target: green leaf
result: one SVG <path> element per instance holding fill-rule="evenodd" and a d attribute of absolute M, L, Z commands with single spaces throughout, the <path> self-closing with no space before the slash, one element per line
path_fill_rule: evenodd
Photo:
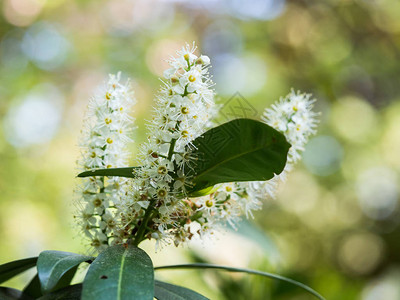
<path fill-rule="evenodd" d="M 230 272 L 242 272 L 250 274 L 258 275 L 287 282 L 291 284 L 295 285 L 303 289 L 316 297 L 321 300 L 326 300 L 321 295 L 311 288 L 299 282 L 289 278 L 275 274 L 248 269 L 240 268 L 236 268 L 218 265 L 202 263 L 194 263 L 192 264 L 186 264 L 172 265 L 156 267 L 155 266 L 154 270 L 177 269 L 217 269 Z"/>
<path fill-rule="evenodd" d="M 200 197 L 205 196 L 211 194 L 215 192 L 219 189 L 220 185 L 214 185 L 216 186 L 211 186 L 204 189 L 198 191 L 194 191 L 190 193 L 189 192 L 189 197 Z"/>
<path fill-rule="evenodd" d="M 261 122 L 249 119 L 236 119 L 209 130 L 193 141 L 195 149 L 193 153 L 198 159 L 193 169 L 188 175 L 193 175 L 194 188 L 189 188 L 189 192 L 199 191 L 219 183 L 229 182 L 252 181 L 265 181 L 282 172 L 285 166 L 290 145 L 286 140 L 284 135 L 267 125 Z"/>
<path fill-rule="evenodd" d="M 38 273 L 43 293 L 47 293 L 55 289 L 60 280 L 70 271 L 68 278 L 63 279 L 67 282 L 61 285 L 68 285 L 74 274 L 78 265 L 83 262 L 93 260 L 94 258 L 90 256 L 85 256 L 73 253 L 68 252 L 56 251 L 43 251 L 39 256 L 37 264 Z"/>
<path fill-rule="evenodd" d="M 79 266 L 80 265 L 77 265 L 66 272 L 61 278 L 58 282 L 56 286 L 51 290 L 54 291 L 55 291 L 70 285 L 72 280 L 74 277 L 76 273 Z"/>
<path fill-rule="evenodd" d="M 104 300 L 113 299 L 118 300 L 131 299 L 152 300 L 154 293 L 154 272 L 152 262 L 149 256 L 143 250 L 131 245 L 117 245 L 108 248 L 101 253 L 99 255 L 90 266 L 83 283 L 82 300 Z"/>
<path fill-rule="evenodd" d="M 24 288 L 23 292 L 27 295 L 36 299 L 42 296 L 43 296 L 41 285 L 38 274 L 37 273 L 25 288 Z M 69 286 L 77 270 L 78 266 L 76 266 L 66 272 L 61 278 L 56 285 L 52 290 L 55 291 L 59 290 L 65 287 Z"/>
<path fill-rule="evenodd" d="M 50 293 L 43 296 L 37 299 L 38 300 L 81 300 L 82 284 L 75 284 L 77 285 L 72 285 Z"/>
<path fill-rule="evenodd" d="M 11 262 L 1 265 L 0 266 L 0 283 L 1 283 L 35 266 L 38 258 L 36 257 L 30 257 L 32 258 L 28 258 Z"/>
<path fill-rule="evenodd" d="M 205 300 L 209 299 L 196 292 L 190 289 L 175 285 L 155 280 L 155 289 L 154 291 L 155 295 L 154 295 L 156 299 L 161 300 Z"/>
<path fill-rule="evenodd" d="M 30 297 L 31 296 L 26 295 L 21 291 L 11 288 L 4 287 L 0 287 L 0 299 L 3 300 L 31 300 L 35 299 Z"/>
<path fill-rule="evenodd" d="M 36 274 L 32 279 L 25 287 L 23 291 L 23 293 L 35 299 L 38 298 L 43 295 L 41 289 L 40 281 L 38 275 Z"/>
<path fill-rule="evenodd" d="M 136 176 L 137 175 L 133 172 L 139 167 L 127 167 L 123 168 L 116 168 L 100 169 L 96 169 L 88 171 L 83 172 L 77 175 L 79 177 L 103 176 L 112 177 L 112 176 L 121 177 L 135 178 Z"/>

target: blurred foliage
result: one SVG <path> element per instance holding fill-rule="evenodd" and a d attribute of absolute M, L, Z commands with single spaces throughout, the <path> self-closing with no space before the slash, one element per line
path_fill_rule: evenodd
<path fill-rule="evenodd" d="M 36 254 L 45 249 L 85 252 L 72 222 L 75 160 L 78 155 L 77 141 L 84 111 L 93 88 L 103 81 L 107 73 L 121 70 L 124 76 L 133 78 L 138 103 L 135 114 L 139 127 L 135 139 L 138 144 L 145 139 L 144 121 L 150 117 L 153 94 L 160 84 L 158 79 L 166 65 L 164 60 L 185 42 L 196 41 L 202 53 L 209 55 L 220 103 L 226 103 L 237 92 L 259 117 L 265 107 L 293 88 L 312 93 L 318 100 L 315 107 L 322 112 L 319 132 L 306 149 L 304 163 L 291 174 L 276 200 L 267 202 L 254 219 L 275 245 L 280 257 L 239 236 L 224 235 L 206 247 L 193 245 L 190 250 L 164 250 L 154 256 L 159 264 L 194 256 L 214 262 L 254 268 L 289 276 L 311 286 L 329 299 L 400 299 L 400 255 L 399 197 L 400 147 L 399 61 L 400 55 L 400 2 L 388 0 L 249 0 L 165 1 L 145 0 L 84 0 L 3 0 L 1 4 L 0 27 L 0 229 L 1 236 L 0 263 Z M 258 278 L 211 271 L 193 272 L 167 272 L 169 281 L 185 285 L 216 299 L 309 299 L 302 292 L 287 285 Z M 20 287 L 22 279 L 16 279 L 6 285 Z M 165 255 L 174 252 L 180 257 Z"/>

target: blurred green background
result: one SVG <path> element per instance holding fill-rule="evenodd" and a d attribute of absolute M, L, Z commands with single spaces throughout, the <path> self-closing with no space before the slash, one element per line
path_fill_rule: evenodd
<path fill-rule="evenodd" d="M 275 272 L 298 280 L 313 287 L 328 299 L 400 300 L 400 211 L 399 207 L 400 135 L 400 2 L 391 0 L 232 0 L 182 1 L 124 0 L 2 0 L 0 23 L 0 263 L 33 255 L 47 249 L 81 252 L 87 251 L 73 225 L 73 190 L 76 183 L 75 161 L 79 154 L 77 143 L 85 109 L 94 88 L 105 80 L 108 73 L 121 70 L 125 78 L 132 77 L 138 102 L 134 113 L 139 127 L 134 138 L 137 145 L 145 139 L 144 123 L 150 116 L 153 96 L 160 84 L 158 78 L 166 67 L 165 60 L 186 42 L 196 41 L 200 51 L 211 58 L 212 72 L 219 103 L 224 104 L 237 92 L 253 106 L 258 118 L 265 107 L 294 88 L 313 94 L 317 98 L 316 109 L 322 112 L 318 135 L 312 138 L 306 149 L 303 160 L 281 188 L 276 201 L 266 201 L 263 210 L 256 213 L 254 221 L 260 232 L 243 225 L 237 233 L 229 232 L 205 243 L 177 249 L 172 245 L 156 254 L 152 243 L 145 245 L 156 264 L 203 261 Z M 194 289 L 213 299 L 312 299 L 306 293 L 289 285 L 249 276 L 208 271 L 160 271 L 159 275 L 168 280 Z M 22 287 L 32 272 L 5 283 L 9 286 Z"/>

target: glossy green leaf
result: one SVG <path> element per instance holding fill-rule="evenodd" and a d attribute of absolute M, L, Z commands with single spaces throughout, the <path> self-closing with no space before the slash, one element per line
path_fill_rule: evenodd
<path fill-rule="evenodd" d="M 31 297 L 27 295 L 26 295 L 21 291 L 11 288 L 4 287 L 0 287 L 0 299 L 3 300 L 33 300 L 36 299 Z"/>
<path fill-rule="evenodd" d="M 70 285 L 76 273 L 79 266 L 79 265 L 76 266 L 66 272 L 61 278 L 58 282 L 57 285 L 51 290 L 55 291 Z"/>
<path fill-rule="evenodd" d="M 136 176 L 134 172 L 138 167 L 126 167 L 124 168 L 116 168 L 100 169 L 96 169 L 88 171 L 83 172 L 77 175 L 79 177 L 103 176 L 112 177 L 112 176 L 121 177 L 135 178 Z"/>
<path fill-rule="evenodd" d="M 73 253 L 68 252 L 56 251 L 43 251 L 39 256 L 37 264 L 38 273 L 43 293 L 47 293 L 55 289 L 56 286 L 63 277 L 71 270 L 75 270 L 69 273 L 69 278 L 64 278 L 67 282 L 63 285 L 67 285 L 72 278 L 76 271 L 76 267 L 81 263 L 87 261 L 93 260 L 94 258 L 90 256 L 85 256 Z"/>
<path fill-rule="evenodd" d="M 190 193 L 201 190 L 219 183 L 229 182 L 252 181 L 265 181 L 282 172 L 285 166 L 290 145 L 286 140 L 284 135 L 267 125 L 261 122 L 249 119 L 236 119 L 209 130 L 192 142 L 195 148 L 193 155 L 199 158 L 192 171 L 187 175 L 193 175 L 193 188 L 189 189 Z"/>
<path fill-rule="evenodd" d="M 43 296 L 43 291 L 42 293 L 41 284 L 38 276 L 37 273 L 25 288 L 24 287 L 23 293 L 35 299 L 39 298 L 39 297 Z M 52 290 L 55 291 L 59 290 L 70 285 L 73 278 L 77 270 L 78 266 L 75 267 L 67 271 L 61 278 L 56 285 Z"/>
<path fill-rule="evenodd" d="M 207 298 L 200 294 L 190 289 L 175 285 L 155 280 L 154 297 L 159 300 L 207 300 Z"/>
<path fill-rule="evenodd" d="M 28 258 L 11 262 L 1 265 L 0 266 L 0 283 L 1 283 L 35 266 L 38 258 L 36 257 L 30 257 L 32 258 Z"/>
<path fill-rule="evenodd" d="M 131 245 L 117 245 L 108 248 L 101 253 L 99 255 L 90 266 L 83 283 L 82 300 L 106 300 L 111 299 L 120 300 L 131 299 L 152 300 L 154 293 L 154 272 L 151 259 L 143 250 Z"/>
<path fill-rule="evenodd" d="M 23 293 L 35 299 L 36 299 L 43 295 L 41 289 L 40 281 L 38 275 L 36 274 L 32 279 L 25 287 L 23 291 Z"/>
<path fill-rule="evenodd" d="M 154 270 L 178 269 L 216 269 L 231 272 L 238 272 L 252 274 L 274 279 L 286 282 L 294 285 L 299 287 L 321 300 L 325 300 L 325 298 L 308 286 L 289 278 L 275 274 L 254 270 L 242 268 L 237 268 L 218 265 L 202 263 L 195 263 L 191 264 L 170 265 L 166 266 L 155 267 Z"/>
<path fill-rule="evenodd" d="M 81 300 L 82 284 L 77 284 L 75 285 L 68 286 L 66 287 L 61 289 L 47 294 L 37 299 L 38 300 Z"/>

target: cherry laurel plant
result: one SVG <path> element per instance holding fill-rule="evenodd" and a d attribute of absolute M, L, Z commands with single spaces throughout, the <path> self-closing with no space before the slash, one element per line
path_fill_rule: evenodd
<path fill-rule="evenodd" d="M 234 272 L 246 272 L 286 281 L 304 289 L 318 298 L 324 299 L 311 288 L 291 279 L 265 272 L 206 264 L 193 264 L 153 267 L 150 257 L 138 245 L 145 240 L 155 240 L 157 250 L 171 243 L 177 246 L 193 239 L 204 239 L 227 224 L 235 228 L 242 215 L 253 217 L 253 211 L 259 210 L 263 199 L 273 198 L 278 185 L 299 159 L 310 136 L 316 132 L 317 114 L 312 111 L 314 100 L 310 95 L 292 91 L 265 111 L 260 121 L 243 118 L 234 120 L 215 126 L 213 119 L 219 113 L 214 101 L 215 94 L 209 73 L 210 59 L 204 55 L 196 56 L 194 47 L 187 45 L 168 61 L 170 68 L 164 72 L 163 85 L 155 99 L 155 104 L 151 120 L 147 124 L 149 135 L 147 141 L 141 144 L 133 166 L 128 165 L 131 154 L 127 151 L 134 127 L 134 120 L 129 113 L 136 101 L 130 84 L 121 82 L 120 74 L 110 75 L 107 83 L 96 92 L 89 104 L 80 141 L 81 157 L 78 161 L 80 183 L 76 190 L 76 222 L 90 249 L 86 255 L 57 251 L 43 251 L 39 256 L 0 265 L 0 283 L 36 265 L 37 274 L 23 291 L 0 287 L 0 298 L 5 295 L 21 299 L 208 299 L 192 290 L 153 279 L 155 270 L 181 268 L 211 268 Z M 72 278 L 82 262 L 91 264 L 82 283 L 71 284 Z"/>

